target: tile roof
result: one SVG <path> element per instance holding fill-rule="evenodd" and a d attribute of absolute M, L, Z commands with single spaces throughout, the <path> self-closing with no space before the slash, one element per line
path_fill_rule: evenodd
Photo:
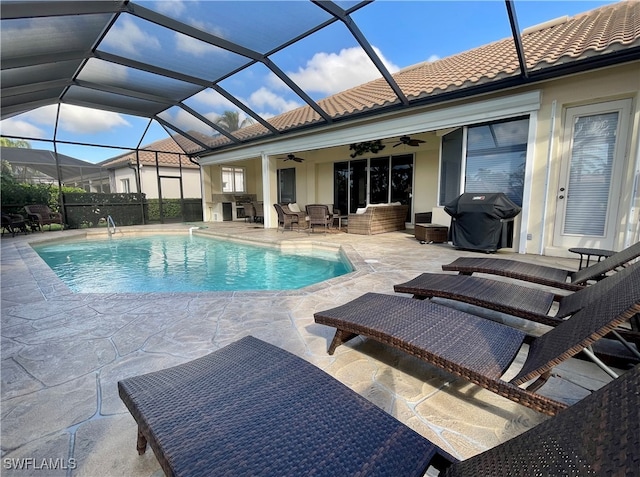
<path fill-rule="evenodd" d="M 527 67 L 530 73 L 596 56 L 601 56 L 620 50 L 640 46 L 640 1 L 634 0 L 623 1 L 602 7 L 575 16 L 548 22 L 525 30 L 521 36 Z M 410 101 L 437 95 L 520 75 L 520 69 L 513 38 L 510 37 L 432 62 L 426 62 L 408 67 L 394 74 L 393 77 Z M 333 95 L 317 102 L 333 118 L 338 118 L 344 114 L 372 110 L 400 102 L 386 82 L 381 78 Z M 268 119 L 280 131 L 320 121 L 320 116 L 308 105 Z M 264 134 L 264 127 L 257 123 L 233 133 L 242 141 Z M 229 142 L 228 138 L 217 138 L 212 145 Z"/>
<path fill-rule="evenodd" d="M 183 168 L 199 168 L 199 166 L 191 162 L 182 149 L 173 138 L 166 138 L 154 142 L 140 149 L 139 150 L 139 156 L 140 164 L 152 166 L 156 166 L 156 156 L 155 152 L 159 150 L 158 159 L 159 166 L 168 167 L 177 167 L 181 161 Z M 113 168 L 126 167 L 128 162 L 136 163 L 136 153 L 133 151 L 117 157 L 103 161 L 100 165 L 106 168 Z"/>

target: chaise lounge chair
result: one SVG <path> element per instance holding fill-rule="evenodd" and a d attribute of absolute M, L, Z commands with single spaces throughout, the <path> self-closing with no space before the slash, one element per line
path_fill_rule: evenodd
<path fill-rule="evenodd" d="M 635 269 L 640 268 L 640 262 L 636 262 L 618 272 L 603 279 L 592 285 L 566 295 L 560 295 L 541 289 L 509 282 L 473 276 L 431 273 L 424 273 L 405 283 L 394 285 L 394 292 L 412 294 L 414 298 L 421 299 L 437 297 L 461 302 L 515 316 L 550 326 L 556 326 L 572 315 L 600 297 L 610 288 L 620 281 L 626 279 Z M 557 307 L 553 315 L 548 314 L 556 301 Z"/>
<path fill-rule="evenodd" d="M 601 299 L 589 305 L 541 336 L 530 339 L 524 331 L 429 301 L 421 301 L 402 296 L 368 293 L 344 305 L 313 314 L 317 323 L 335 327 L 336 332 L 327 352 L 331 355 L 339 345 L 359 335 L 367 337 L 402 350 L 448 372 L 540 412 L 553 415 L 565 405 L 535 392 L 546 382 L 555 366 L 586 348 L 640 311 L 640 268 L 635 268 L 625 280 L 621 280 L 601 295 Z M 529 350 L 524 364 L 509 382 L 501 379 L 520 351 L 527 338 Z M 519 387 L 535 379 L 534 383 L 526 388 Z"/>
<path fill-rule="evenodd" d="M 559 296 L 549 291 L 508 282 L 472 276 L 430 273 L 424 273 L 405 283 L 394 285 L 394 292 L 412 294 L 415 299 L 439 298 L 469 304 L 482 309 L 491 310 L 550 326 L 556 326 L 592 302 L 600 299 L 603 293 L 620 281 L 626 279 L 635 269 L 640 268 L 640 262 L 636 262 L 618 272 L 599 281 L 594 284 L 567 295 Z M 621 366 L 640 362 L 640 331 L 635 323 L 631 328 L 621 328 L 616 330 L 611 338 L 623 342 L 616 345 L 606 340 L 596 343 L 593 350 L 598 357 Z M 554 315 L 548 314 L 555 302 Z M 471 312 L 487 316 L 476 309 Z M 638 321 L 635 316 L 630 322 Z M 636 343 L 634 348 L 629 342 Z"/>
<path fill-rule="evenodd" d="M 280 477 L 313 475 L 318 477 L 351 476 L 423 476 L 430 466 L 441 471 L 445 477 L 524 475 L 552 476 L 563 475 L 624 475 L 640 465 L 640 436 L 637 431 L 640 414 L 640 368 L 635 368 L 559 414 L 524 433 L 478 455 L 461 462 L 310 363 L 283 350 L 252 337 L 246 337 L 204 357 L 166 370 L 126 379 L 118 383 L 120 396 L 138 423 L 138 453 L 144 454 L 148 441 L 167 476 L 255 475 Z"/>
<path fill-rule="evenodd" d="M 447 265 L 442 266 L 443 271 L 456 271 L 463 275 L 471 275 L 475 273 L 481 273 L 505 276 L 511 278 L 574 291 L 578 290 L 586 286 L 588 281 L 601 279 L 605 274 L 622 266 L 640 256 L 640 241 L 631 246 L 609 257 L 602 261 L 578 271 L 574 271 L 529 263 L 517 260 L 496 258 L 462 257 Z"/>

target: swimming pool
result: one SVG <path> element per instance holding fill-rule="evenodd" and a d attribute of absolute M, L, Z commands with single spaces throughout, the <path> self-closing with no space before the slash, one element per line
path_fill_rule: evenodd
<path fill-rule="evenodd" d="M 284 290 L 297 289 L 351 272 L 351 265 L 336 252 L 312 251 L 307 252 L 285 253 L 278 249 L 195 235 L 178 234 L 174 235 L 155 235 L 105 239 L 86 239 L 37 245 L 32 247 L 67 286 L 75 293 L 182 292 L 255 290 Z"/>

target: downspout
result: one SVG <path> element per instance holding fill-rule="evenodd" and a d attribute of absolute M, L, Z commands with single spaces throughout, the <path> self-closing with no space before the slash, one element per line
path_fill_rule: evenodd
<path fill-rule="evenodd" d="M 545 186 L 543 197 L 542 217 L 541 226 L 541 232 L 539 252 L 540 255 L 544 255 L 545 249 L 546 231 L 547 209 L 549 191 L 551 170 L 551 163 L 553 151 L 556 114 L 557 100 L 553 100 L 551 106 L 550 123 L 549 134 L 546 171 Z"/>

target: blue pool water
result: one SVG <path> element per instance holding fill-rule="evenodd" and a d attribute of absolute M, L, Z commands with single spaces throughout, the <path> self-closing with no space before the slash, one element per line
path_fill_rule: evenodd
<path fill-rule="evenodd" d="M 128 238 L 73 241 L 39 245 L 32 247 L 65 283 L 76 293 L 179 292 L 252 290 L 283 290 L 300 288 L 351 272 L 351 266 L 339 258 L 338 253 L 288 254 L 272 248 L 249 245 L 194 235 L 153 235 Z"/>

